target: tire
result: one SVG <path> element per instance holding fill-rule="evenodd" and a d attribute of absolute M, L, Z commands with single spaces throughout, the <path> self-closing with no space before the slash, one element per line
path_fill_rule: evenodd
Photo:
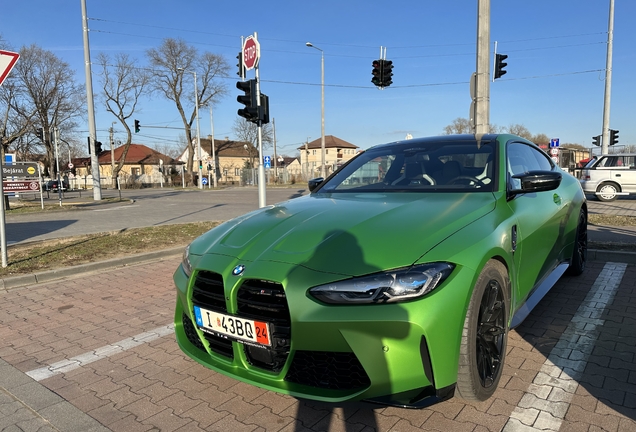
<path fill-rule="evenodd" d="M 492 396 L 496 389 L 500 380 L 504 364 L 507 343 L 510 296 L 510 285 L 506 268 L 502 263 L 492 260 L 487 263 L 478 278 L 471 297 L 466 316 L 461 341 L 457 385 L 457 391 L 462 399 L 483 401 Z"/>
<path fill-rule="evenodd" d="M 599 200 L 603 202 L 610 202 L 616 200 L 618 191 L 619 193 L 620 191 L 617 185 L 613 183 L 604 183 L 599 185 L 597 189 L 597 193 L 596 195 Z"/>
<path fill-rule="evenodd" d="M 567 275 L 576 276 L 582 274 L 585 269 L 587 260 L 587 214 L 585 210 L 581 208 L 579 215 L 575 236 L 575 243 L 570 265 L 567 270 Z"/>

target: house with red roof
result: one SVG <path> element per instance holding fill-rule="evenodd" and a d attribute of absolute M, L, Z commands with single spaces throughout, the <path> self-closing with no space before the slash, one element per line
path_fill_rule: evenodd
<path fill-rule="evenodd" d="M 100 171 L 101 184 L 116 186 L 112 182 L 112 174 L 119 161 L 124 158 L 124 162 L 119 174 L 120 185 L 140 186 L 166 183 L 170 184 L 182 171 L 183 163 L 142 144 L 130 144 L 127 152 L 124 156 L 125 146 L 114 148 L 110 151 L 103 151 L 98 156 Z M 91 158 L 76 158 L 72 159 L 75 181 L 80 187 L 88 183 L 87 187 L 92 185 L 91 166 Z"/>

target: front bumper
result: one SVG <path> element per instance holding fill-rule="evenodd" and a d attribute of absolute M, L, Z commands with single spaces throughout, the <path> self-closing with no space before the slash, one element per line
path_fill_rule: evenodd
<path fill-rule="evenodd" d="M 376 305 L 337 306 L 320 304 L 305 293 L 309 287 L 328 282 L 334 276 L 280 263 L 248 263 L 246 272 L 239 277 L 231 276 L 231 270 L 237 263 L 234 258 L 222 256 L 209 256 L 202 259 L 190 280 L 180 268 L 173 274 L 178 293 L 175 314 L 175 330 L 178 343 L 185 353 L 200 363 L 216 371 L 250 384 L 297 397 L 325 401 L 367 400 L 403 406 L 423 406 L 453 397 L 457 374 L 458 354 L 466 304 L 472 284 L 472 272 L 459 268 L 436 290 L 422 299 L 407 303 Z M 273 343 L 267 348 L 239 343 L 221 336 L 205 333 L 197 327 L 193 314 L 194 304 L 227 314 L 268 321 Z"/>

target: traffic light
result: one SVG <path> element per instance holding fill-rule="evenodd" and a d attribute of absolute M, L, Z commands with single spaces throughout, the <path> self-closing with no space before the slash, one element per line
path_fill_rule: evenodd
<path fill-rule="evenodd" d="M 392 73 L 393 66 L 392 61 L 388 60 L 383 60 L 382 63 L 382 85 L 383 87 L 387 87 L 391 85 L 392 83 L 392 79 L 393 71 Z"/>
<path fill-rule="evenodd" d="M 382 66 L 383 60 L 379 59 L 380 60 L 374 60 L 372 64 L 373 68 L 372 73 L 373 77 L 371 81 L 375 86 L 380 87 L 382 86 L 382 80 L 381 76 L 382 74 Z"/>
<path fill-rule="evenodd" d="M 42 141 L 44 141 L 43 128 L 40 128 L 36 129 L 36 136 Z"/>
<path fill-rule="evenodd" d="M 503 69 L 507 66 L 507 63 L 503 61 L 508 58 L 508 55 L 502 54 L 496 54 L 495 63 L 494 79 L 500 78 L 501 77 L 508 72 Z"/>
<path fill-rule="evenodd" d="M 618 143 L 618 139 L 619 137 L 618 132 L 620 131 L 610 129 L 609 141 L 609 145 L 614 145 Z"/>
<path fill-rule="evenodd" d="M 601 135 L 600 135 L 592 137 L 592 140 L 593 138 L 592 144 L 596 146 L 601 146 Z"/>
<path fill-rule="evenodd" d="M 238 72 L 237 70 L 237 75 L 241 77 L 241 79 L 244 79 L 245 77 L 246 72 L 243 60 L 243 54 L 241 50 L 236 57 L 238 61 L 237 66 Z"/>
<path fill-rule="evenodd" d="M 96 155 L 98 155 L 103 151 L 102 148 L 102 143 L 98 141 L 96 141 L 95 144 L 95 149 Z"/>
<path fill-rule="evenodd" d="M 259 119 L 261 122 L 261 124 L 265 124 L 269 123 L 269 99 L 267 95 L 261 93 L 260 96 Z"/>
<path fill-rule="evenodd" d="M 245 81 L 241 81 L 237 82 L 236 87 L 244 92 L 244 95 L 240 95 L 237 97 L 237 101 L 246 107 L 238 110 L 238 115 L 251 122 L 257 122 L 259 118 L 259 115 L 256 97 L 256 79 Z"/>
<path fill-rule="evenodd" d="M 140 131 L 140 124 L 139 120 L 134 120 L 134 129 L 135 133 L 139 133 Z"/>

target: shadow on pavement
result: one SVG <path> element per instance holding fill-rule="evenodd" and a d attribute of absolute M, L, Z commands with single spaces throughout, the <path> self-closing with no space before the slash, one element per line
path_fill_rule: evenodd
<path fill-rule="evenodd" d="M 54 232 L 72 225 L 78 221 L 76 218 L 71 220 L 50 221 L 45 224 L 39 221 L 33 222 L 8 222 L 6 225 L 7 244 L 22 242 L 31 238 Z"/>

